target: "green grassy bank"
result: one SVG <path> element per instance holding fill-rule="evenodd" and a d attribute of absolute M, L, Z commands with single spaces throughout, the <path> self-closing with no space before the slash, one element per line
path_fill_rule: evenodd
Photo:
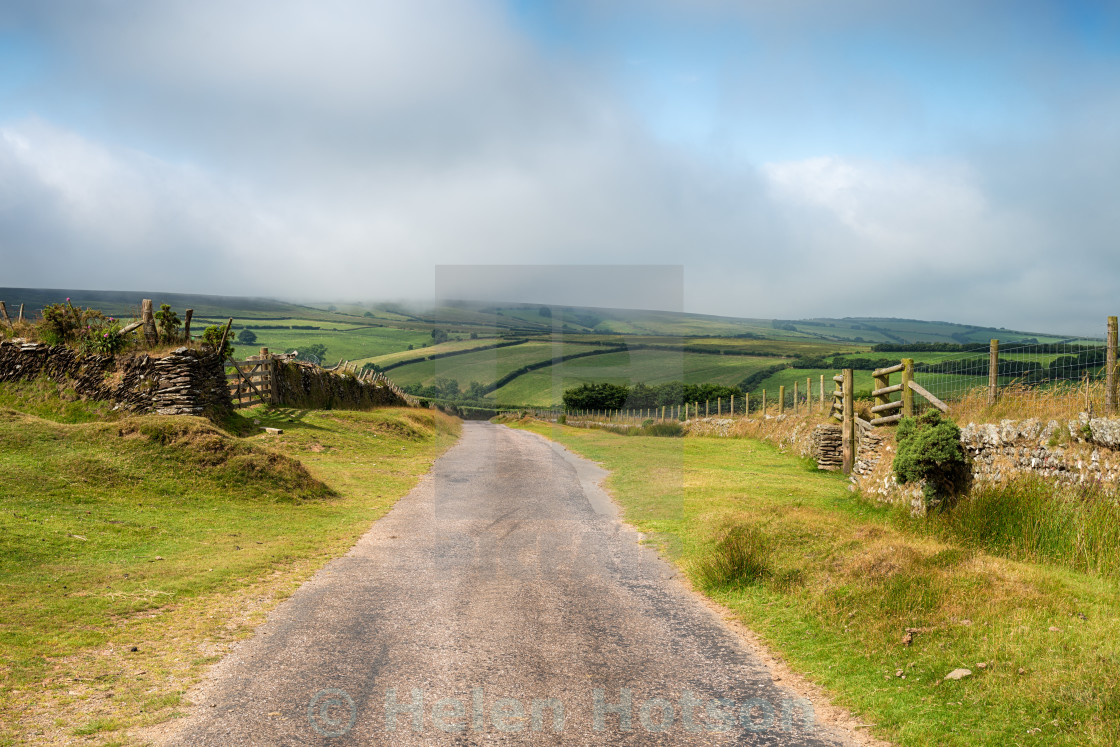
<path fill-rule="evenodd" d="M 458 422 L 429 410 L 392 409 L 367 412 L 252 411 L 229 422 L 225 431 L 199 418 L 151 416 L 66 424 L 0 408 L 0 744 L 132 743 L 128 729 L 162 721 L 180 712 L 182 695 L 234 641 L 247 636 L 264 615 L 328 560 L 341 554 L 404 494 L 456 438 Z M 5 393 L 6 398 L 50 414 L 48 404 L 33 391 Z M 62 419 L 80 421 L 103 415 L 75 403 L 57 410 Z M 281 435 L 263 434 L 253 419 L 284 429 Z"/>
<path fill-rule="evenodd" d="M 853 710 L 878 735 L 904 745 L 1105 745 L 1120 742 L 1120 596 L 1114 578 L 1075 571 L 1061 564 L 1030 563 L 994 555 L 961 538 L 959 528 L 927 527 L 891 508 L 870 504 L 849 491 L 844 477 L 819 472 L 807 461 L 785 455 L 769 444 L 748 439 L 650 438 L 533 423 L 519 425 L 553 438 L 611 470 L 607 486 L 624 510 L 624 518 L 652 538 L 702 591 L 729 609 L 797 669 L 835 695 L 835 701 Z M 971 669 L 971 677 L 951 682 L 944 677 L 957 668 Z"/>

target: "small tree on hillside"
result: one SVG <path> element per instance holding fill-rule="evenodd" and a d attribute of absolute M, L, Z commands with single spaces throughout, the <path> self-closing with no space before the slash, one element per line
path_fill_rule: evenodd
<path fill-rule="evenodd" d="M 240 343 L 248 345 L 254 345 L 257 341 L 257 335 L 251 330 L 246 328 L 240 331 L 237 338 Z"/>

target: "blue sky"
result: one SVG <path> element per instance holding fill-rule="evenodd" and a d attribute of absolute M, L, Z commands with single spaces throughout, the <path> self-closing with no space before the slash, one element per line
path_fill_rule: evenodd
<path fill-rule="evenodd" d="M 684 307 L 695 312 L 768 317 L 875 315 L 927 318 L 1044 330 L 1095 333 L 1114 308 L 1120 265 L 1114 197 L 1120 187 L 1120 4 L 1023 0 L 982 2 L 647 0 L 415 0 L 409 3 L 330 0 L 311 5 L 290 0 L 0 2 L 0 251 L 8 285 L 113 287 L 356 299 L 431 297 L 436 266 L 477 264 L 684 265 Z M 877 270 L 905 256 L 906 294 L 865 293 Z M 852 270 L 836 270 L 837 256 L 852 257 Z"/>

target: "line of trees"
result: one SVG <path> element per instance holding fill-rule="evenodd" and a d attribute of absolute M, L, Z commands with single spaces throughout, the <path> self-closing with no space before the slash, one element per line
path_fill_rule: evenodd
<path fill-rule="evenodd" d="M 631 386 L 603 382 L 583 384 L 565 391 L 561 398 L 566 408 L 576 410 L 604 409 L 609 410 L 650 408 L 679 406 L 685 403 L 713 401 L 719 398 L 728 400 L 733 396 L 742 398 L 743 390 L 718 384 L 691 384 L 675 381 L 652 386 L 641 382 Z"/>

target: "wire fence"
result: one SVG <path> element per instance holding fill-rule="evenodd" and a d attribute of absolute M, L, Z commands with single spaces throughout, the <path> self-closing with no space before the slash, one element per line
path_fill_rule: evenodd
<path fill-rule="evenodd" d="M 1084 412 L 1091 417 L 1120 415 L 1117 394 L 1117 319 L 1110 316 L 1106 338 L 1099 340 L 1088 338 L 1061 342 L 1018 344 L 1000 348 L 998 341 L 959 352 L 929 351 L 899 353 L 909 356 L 887 370 L 857 371 L 854 398 L 863 404 L 855 408 L 866 422 L 879 418 L 896 421 L 883 415 L 905 411 L 916 415 L 931 408 L 945 409 L 957 420 L 993 421 L 1005 418 L 1074 419 Z M 769 390 L 739 396 L 699 402 L 675 402 L 629 401 L 619 408 L 591 410 L 537 410 L 542 416 L 555 419 L 561 416 L 610 422 L 641 422 L 645 420 L 684 420 L 707 417 L 743 417 L 806 414 L 830 415 L 834 410 L 834 393 L 839 387 L 831 376 L 817 375 Z M 906 367 L 903 384 L 889 385 L 889 376 Z M 912 402 L 903 408 L 904 389 Z M 873 374 L 889 374 L 873 379 Z"/>
<path fill-rule="evenodd" d="M 1108 412 L 1107 378 L 1108 347 L 1103 342 L 1081 341 L 1068 343 L 1030 344 L 996 348 L 994 373 L 992 369 L 993 357 L 991 350 L 942 356 L 938 361 L 925 361 L 915 364 L 914 380 L 958 411 L 973 413 L 983 409 L 1004 410 L 1004 414 L 1022 417 L 1072 418 L 1083 412 L 1095 417 Z M 917 409 L 930 407 L 924 401 Z"/>

